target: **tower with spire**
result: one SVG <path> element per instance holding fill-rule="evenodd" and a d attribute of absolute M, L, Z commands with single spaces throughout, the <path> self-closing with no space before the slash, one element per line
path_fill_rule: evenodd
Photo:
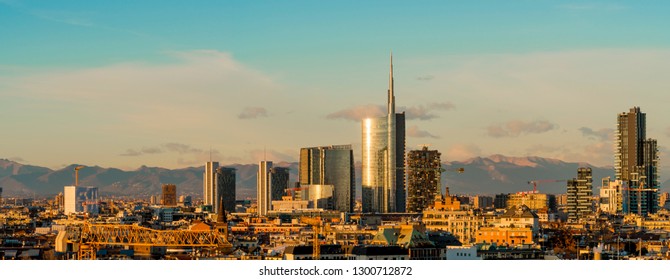
<path fill-rule="evenodd" d="M 387 95 L 387 116 L 379 118 L 367 118 L 362 121 L 363 139 L 362 155 L 363 165 L 362 175 L 363 179 L 363 211 L 384 213 L 395 212 L 405 212 L 405 178 L 403 170 L 404 166 L 405 138 L 405 113 L 395 113 L 395 103 L 393 69 L 393 59 L 392 51 L 390 55 L 389 84 Z"/>

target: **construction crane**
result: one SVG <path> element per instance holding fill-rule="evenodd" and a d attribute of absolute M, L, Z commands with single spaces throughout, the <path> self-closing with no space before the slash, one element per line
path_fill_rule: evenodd
<path fill-rule="evenodd" d="M 96 259 L 96 250 L 108 246 L 142 246 L 146 247 L 153 246 L 175 248 L 203 248 L 216 249 L 226 252 L 232 252 L 232 246 L 227 239 L 227 232 L 216 229 L 204 230 L 156 230 L 135 225 L 103 224 L 94 224 L 87 222 L 78 225 L 68 226 L 66 234 L 68 241 L 79 244 L 78 259 Z"/>
<path fill-rule="evenodd" d="M 79 170 L 84 168 L 86 166 L 78 166 L 74 168 L 75 172 L 75 186 L 78 186 L 79 185 L 78 174 Z"/>
<path fill-rule="evenodd" d="M 321 218 L 322 217 L 313 217 L 301 216 L 300 219 L 301 222 L 312 226 L 314 234 L 313 239 L 313 255 L 312 260 L 316 260 L 320 259 L 320 252 L 319 235 L 323 222 Z"/>
<path fill-rule="evenodd" d="M 558 180 L 548 179 L 545 179 L 541 180 L 534 180 L 526 182 L 529 184 L 533 184 L 533 191 L 531 192 L 530 191 L 526 192 L 518 192 L 521 194 L 527 194 L 532 193 L 533 194 L 538 193 L 537 189 L 537 185 L 541 183 L 560 182 L 564 182 L 567 180 Z"/>

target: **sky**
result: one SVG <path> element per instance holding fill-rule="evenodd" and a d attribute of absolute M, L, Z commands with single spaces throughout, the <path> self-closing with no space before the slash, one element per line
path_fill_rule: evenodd
<path fill-rule="evenodd" d="M 397 111 L 407 111 L 407 151 L 426 145 L 441 152 L 443 161 L 465 160 L 472 157 L 499 154 L 510 156 L 538 156 L 602 166 L 613 166 L 613 140 L 617 114 L 638 105 L 647 116 L 647 137 L 658 139 L 662 168 L 670 137 L 670 85 L 667 81 L 670 65 L 669 1 L 162 1 L 34 1 L 0 0 L 0 158 L 57 169 L 73 163 L 133 170 L 143 165 L 176 168 L 202 165 L 211 158 L 224 164 L 253 163 L 263 159 L 275 161 L 298 161 L 300 147 L 353 144 L 355 160 L 360 160 L 361 118 L 385 114 L 390 51 L 393 55 Z"/>

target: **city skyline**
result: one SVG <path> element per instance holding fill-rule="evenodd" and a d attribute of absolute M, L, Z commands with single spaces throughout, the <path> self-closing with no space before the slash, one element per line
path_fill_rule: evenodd
<path fill-rule="evenodd" d="M 539 156 L 612 167 L 617 114 L 637 105 L 648 114 L 647 134 L 658 141 L 662 161 L 670 135 L 668 113 L 663 106 L 668 100 L 662 74 L 670 69 L 670 40 L 664 34 L 663 2 L 647 6 L 628 1 L 613 3 L 512 3 L 505 5 L 442 3 L 431 9 L 400 3 L 388 4 L 344 2 L 325 7 L 300 1 L 269 5 L 206 3 L 204 7 L 167 5 L 161 13 L 148 13 L 155 7 L 140 3 L 132 13 L 113 3 L 51 6 L 45 3 L 0 1 L 7 24 L 0 28 L 0 36 L 14 39 L 0 46 L 0 130 L 10 132 L 0 150 L 0 156 L 23 163 L 59 168 L 72 162 L 133 170 L 144 164 L 171 168 L 199 166 L 210 158 L 223 164 L 254 163 L 262 159 L 267 146 L 267 160 L 298 162 L 300 147 L 352 143 L 355 161 L 360 161 L 360 121 L 363 117 L 384 115 L 384 104 L 379 101 L 386 88 L 387 51 L 394 49 L 396 69 L 397 111 L 407 113 L 407 150 L 428 143 L 443 154 L 445 162 L 501 153 L 510 156 Z M 164 25 L 175 18 L 193 22 L 182 26 Z M 300 6 L 291 17 L 280 10 Z"/>

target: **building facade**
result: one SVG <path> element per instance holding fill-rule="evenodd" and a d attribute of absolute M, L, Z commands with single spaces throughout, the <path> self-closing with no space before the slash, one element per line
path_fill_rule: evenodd
<path fill-rule="evenodd" d="M 407 157 L 407 212 L 416 213 L 420 213 L 434 203 L 435 196 L 439 194 L 440 190 L 440 173 L 441 168 L 440 153 L 436 150 L 429 150 L 425 145 L 421 150 L 417 150 L 409 151 Z"/>
<path fill-rule="evenodd" d="M 299 179 L 300 185 L 334 185 L 333 202 L 334 210 L 345 212 L 353 212 L 353 208 L 355 203 L 355 174 L 353 150 L 351 145 L 335 145 L 329 146 L 302 148 L 300 152 L 300 162 Z"/>
<path fill-rule="evenodd" d="M 272 161 L 260 161 L 257 176 L 257 211 L 258 215 L 262 216 L 266 216 L 271 206 L 271 191 L 270 170 L 272 167 Z"/>
<path fill-rule="evenodd" d="M 576 179 L 568 180 L 567 185 L 567 205 L 568 221 L 577 221 L 584 218 L 593 213 L 592 208 L 592 169 L 588 167 L 578 168 L 578 175 Z"/>
<path fill-rule="evenodd" d="M 270 170 L 270 194 L 271 192 L 270 200 L 282 200 L 282 196 L 286 195 L 289 184 L 289 169 L 284 167 L 271 167 Z"/>
<path fill-rule="evenodd" d="M 623 209 L 624 213 L 633 213 L 643 215 L 658 212 L 658 193 L 659 185 L 657 172 L 658 166 L 658 155 L 657 140 L 646 137 L 646 114 L 641 112 L 639 107 L 632 107 L 629 112 L 623 112 L 618 115 L 617 124 L 615 163 L 615 172 L 616 180 L 620 180 L 629 182 L 630 189 L 624 189 L 622 195 L 628 195 L 629 204 L 627 209 Z"/>
<path fill-rule="evenodd" d="M 215 178 L 216 185 L 214 198 L 215 196 L 216 198 L 213 205 L 213 209 L 218 209 L 220 201 L 223 201 L 224 206 L 224 210 L 228 212 L 235 212 L 236 188 L 236 169 L 232 168 L 220 167 L 216 169 Z"/>
<path fill-rule="evenodd" d="M 203 176 L 203 205 L 215 205 L 216 201 L 216 183 L 215 172 L 219 166 L 219 162 L 208 161 L 210 162 L 206 162 L 205 169 Z"/>
<path fill-rule="evenodd" d="M 66 186 L 65 185 L 63 195 L 64 193 L 64 213 L 67 215 L 75 213 L 82 213 L 97 214 L 99 213 L 98 188 L 94 187 Z"/>
<path fill-rule="evenodd" d="M 163 184 L 162 187 L 162 205 L 167 206 L 176 206 L 177 204 L 176 185 L 172 184 Z"/>
<path fill-rule="evenodd" d="M 551 212 L 556 212 L 556 199 L 555 195 L 549 194 L 538 193 L 524 192 L 519 193 L 507 194 L 507 201 L 505 205 L 508 208 L 514 206 L 518 207 L 524 205 L 533 210 L 543 210 Z"/>
<path fill-rule="evenodd" d="M 377 212 L 381 213 L 396 212 L 405 212 L 405 179 L 403 170 L 404 166 L 405 136 L 405 117 L 404 113 L 395 114 L 395 104 L 392 57 L 391 56 L 387 109 L 387 116 L 380 118 L 367 118 L 362 121 L 362 196 L 363 212 Z"/>

